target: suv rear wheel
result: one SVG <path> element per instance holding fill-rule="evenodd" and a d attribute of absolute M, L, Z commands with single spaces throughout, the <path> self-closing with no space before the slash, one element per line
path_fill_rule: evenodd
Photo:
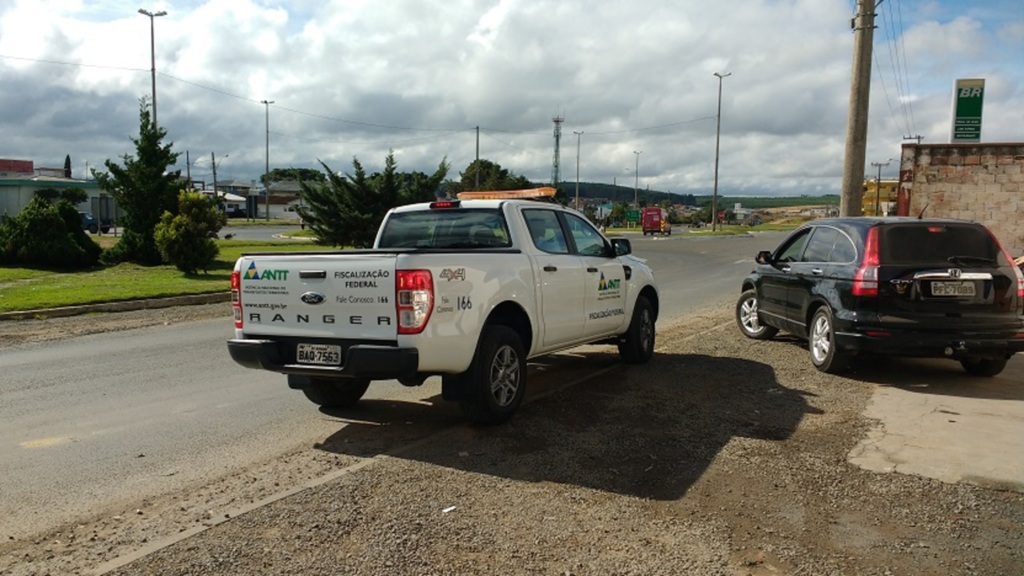
<path fill-rule="evenodd" d="M 778 329 L 762 323 L 759 317 L 759 302 L 756 291 L 752 289 L 743 292 L 736 304 L 735 315 L 737 323 L 742 333 L 749 338 L 763 340 L 770 339 L 778 333 Z"/>
<path fill-rule="evenodd" d="M 1007 363 L 1007 358 L 981 359 L 975 359 L 965 358 L 960 361 L 965 371 L 974 376 L 991 377 L 997 375 L 1003 371 Z"/>
<path fill-rule="evenodd" d="M 827 373 L 839 373 L 849 366 L 850 354 L 840 350 L 836 344 L 833 314 L 827 306 L 822 306 L 814 313 L 809 330 L 808 345 L 812 363 L 818 370 Z"/>

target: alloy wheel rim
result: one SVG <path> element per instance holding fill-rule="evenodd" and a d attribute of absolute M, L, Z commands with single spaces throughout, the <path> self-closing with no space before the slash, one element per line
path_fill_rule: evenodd
<path fill-rule="evenodd" d="M 651 314 L 649 309 L 643 310 L 641 315 L 640 340 L 641 348 L 646 352 L 652 348 L 653 334 L 653 323 L 651 319 Z"/>
<path fill-rule="evenodd" d="M 758 317 L 758 306 L 756 298 L 750 298 L 742 303 L 740 319 L 743 326 L 751 333 L 759 332 L 761 328 Z"/>
<path fill-rule="evenodd" d="M 510 346 L 502 346 L 495 355 L 490 371 L 491 393 L 498 406 L 505 407 L 513 402 L 519 388 L 520 374 L 520 369 L 517 352 Z"/>
<path fill-rule="evenodd" d="M 820 363 L 826 359 L 831 347 L 831 341 L 829 336 L 830 330 L 828 319 L 821 315 L 815 322 L 812 331 L 812 353 L 816 361 Z"/>

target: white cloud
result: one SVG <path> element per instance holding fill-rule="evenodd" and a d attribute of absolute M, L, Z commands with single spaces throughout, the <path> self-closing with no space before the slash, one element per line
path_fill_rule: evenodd
<path fill-rule="evenodd" d="M 453 177 L 474 158 L 479 125 L 481 156 L 538 181 L 551 177 L 553 116 L 564 116 L 561 158 L 563 180 L 575 177 L 575 130 L 581 131 L 580 177 L 586 181 L 632 183 L 636 150 L 641 150 L 639 186 L 707 194 L 712 184 L 718 79 L 712 73 L 732 73 L 723 81 L 720 192 L 809 194 L 838 193 L 842 170 L 853 41 L 850 0 L 739 0 L 727 3 L 568 0 L 332 1 L 193 0 L 153 3 L 145 8 L 169 12 L 155 21 L 159 120 L 178 150 L 199 157 L 230 155 L 219 171 L 223 178 L 256 179 L 264 168 L 265 108 L 259 100 L 269 99 L 271 166 L 319 167 L 318 158 L 344 172 L 356 155 L 370 171 L 379 168 L 388 149 L 395 149 L 401 170 L 432 170 L 444 156 L 451 160 Z M 98 162 L 132 151 L 128 137 L 137 133 L 137 99 L 150 94 L 150 28 L 134 3 L 95 0 L 65 1 L 13 0 L 0 7 L 0 73 L 3 78 L 0 157 L 33 158 L 40 166 L 61 163 L 65 154 Z M 1017 57 L 1024 42 L 1024 10 L 1018 0 L 994 0 L 995 10 L 948 0 L 904 6 L 893 0 L 882 4 L 875 45 L 868 160 L 895 156 L 908 129 L 935 143 L 948 138 L 950 90 L 955 78 L 975 76 L 988 79 L 984 140 L 1019 141 L 1024 120 L 1024 96 Z"/>

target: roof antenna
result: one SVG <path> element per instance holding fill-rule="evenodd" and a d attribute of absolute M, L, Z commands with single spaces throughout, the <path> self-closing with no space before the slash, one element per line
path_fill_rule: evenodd
<path fill-rule="evenodd" d="M 921 220 L 925 211 L 929 205 L 927 202 L 920 212 L 917 218 L 917 219 Z"/>

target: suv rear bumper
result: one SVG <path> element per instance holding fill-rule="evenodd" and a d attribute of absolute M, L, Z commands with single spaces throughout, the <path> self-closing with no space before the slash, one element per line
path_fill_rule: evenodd
<path fill-rule="evenodd" d="M 414 376 L 418 368 L 418 350 L 388 346 L 364 344 L 357 344 L 346 347 L 344 351 L 344 363 L 340 366 L 321 366 L 291 363 L 286 360 L 281 352 L 281 346 L 277 341 L 262 339 L 229 339 L 227 343 L 228 350 L 233 360 L 242 366 L 287 374 L 327 377 L 367 378 L 372 380 L 393 379 Z"/>
<path fill-rule="evenodd" d="M 855 331 L 836 332 L 836 344 L 843 350 L 900 356 L 919 357 L 952 358 L 980 357 L 984 358 L 1007 357 L 1018 352 L 1024 352 L 1024 338 L 1017 338 L 1003 332 L 995 333 L 967 333 L 958 335 L 884 330 L 869 330 L 859 329 Z"/>

